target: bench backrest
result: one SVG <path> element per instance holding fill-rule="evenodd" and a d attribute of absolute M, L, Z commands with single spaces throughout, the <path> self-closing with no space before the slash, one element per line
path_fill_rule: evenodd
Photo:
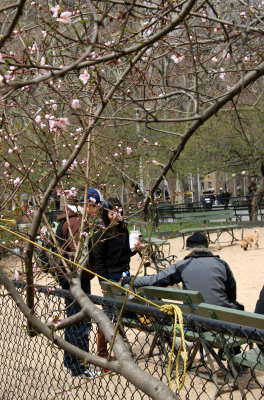
<path fill-rule="evenodd" d="M 160 305 L 163 304 L 175 304 L 179 306 L 184 313 L 196 313 L 197 305 L 204 301 L 204 300 L 200 292 L 196 291 L 180 289 L 168 288 L 164 288 L 152 286 L 139 287 L 139 294 L 147 298 L 152 299 L 156 299 L 155 302 Z"/>
<path fill-rule="evenodd" d="M 195 313 L 197 308 L 198 304 L 204 301 L 202 295 L 197 291 L 169 288 L 163 288 L 151 286 L 144 286 L 136 289 L 139 295 L 146 298 L 151 299 L 155 303 L 159 305 L 165 304 L 169 304 L 174 303 L 178 305 L 184 313 Z M 119 288 L 107 282 L 102 282 L 101 284 L 102 288 L 106 291 L 108 296 L 117 300 L 123 301 L 125 296 L 125 292 L 121 287 Z M 148 304 L 142 300 L 136 297 L 128 300 L 134 302 L 141 304 Z"/>
<path fill-rule="evenodd" d="M 193 222 L 197 222 L 204 221 L 208 222 L 216 220 L 231 220 L 236 217 L 236 216 L 233 210 L 220 210 L 218 211 L 207 211 L 203 212 L 185 213 L 179 213 L 175 214 L 175 221 L 180 223 Z"/>
<path fill-rule="evenodd" d="M 200 303 L 197 310 L 198 315 L 206 318 L 210 318 L 228 322 L 231 323 L 247 326 L 260 329 L 264 329 L 264 315 L 243 311 L 238 310 L 224 307 L 211 305 L 206 303 Z"/>
<path fill-rule="evenodd" d="M 108 282 L 102 282 L 100 283 L 103 290 L 107 293 L 106 297 L 109 297 L 116 300 L 123 301 L 125 297 L 126 293 L 121 285 L 116 286 Z M 136 297 L 133 298 L 128 300 L 129 301 L 135 302 L 141 304 L 147 304 L 142 300 L 141 300 Z"/>

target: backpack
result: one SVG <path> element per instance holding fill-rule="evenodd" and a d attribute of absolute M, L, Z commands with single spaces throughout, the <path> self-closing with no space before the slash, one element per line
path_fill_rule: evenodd
<path fill-rule="evenodd" d="M 35 246 L 34 254 L 34 258 L 37 265 L 39 267 L 44 271 L 51 274 L 59 284 L 62 278 L 58 275 L 58 271 L 56 271 L 56 266 L 62 266 L 61 259 L 48 251 L 45 250 Z M 52 231 L 55 237 L 56 242 L 55 243 L 51 235 L 48 231 L 43 235 L 45 236 L 36 242 L 43 247 L 56 253 L 57 246 L 62 247 L 65 242 L 65 238 L 63 238 L 63 232 L 62 227 L 67 218 L 63 218 L 60 222 L 54 221 L 51 226 Z M 64 257 L 68 257 L 64 255 Z"/>

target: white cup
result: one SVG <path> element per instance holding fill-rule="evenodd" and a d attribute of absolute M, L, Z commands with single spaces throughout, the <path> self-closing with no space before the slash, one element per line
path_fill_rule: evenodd
<path fill-rule="evenodd" d="M 130 231 L 129 236 L 129 243 L 131 251 L 134 251 L 135 249 L 135 245 L 138 241 L 140 236 L 140 231 L 134 230 L 132 231 Z"/>

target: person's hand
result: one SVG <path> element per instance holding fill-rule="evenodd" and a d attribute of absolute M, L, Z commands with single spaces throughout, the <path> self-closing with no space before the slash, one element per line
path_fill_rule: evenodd
<path fill-rule="evenodd" d="M 131 277 L 129 276 L 124 276 L 121 281 L 121 286 L 124 287 L 126 285 L 130 285 L 131 279 Z"/>
<path fill-rule="evenodd" d="M 140 240 L 136 240 L 138 241 L 134 244 L 134 247 L 135 251 L 139 251 L 140 249 L 141 244 Z"/>

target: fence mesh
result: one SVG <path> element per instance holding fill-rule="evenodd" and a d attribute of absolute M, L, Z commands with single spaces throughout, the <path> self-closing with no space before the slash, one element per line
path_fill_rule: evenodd
<path fill-rule="evenodd" d="M 0 354 L 1 385 L 0 392 L 0 400 L 17 399 L 103 399 L 148 399 L 149 397 L 143 393 L 121 376 L 115 373 L 101 371 L 102 375 L 93 379 L 83 379 L 79 377 L 72 377 L 69 371 L 63 367 L 63 351 L 42 336 L 29 337 L 26 330 L 27 321 L 1 285 L 0 290 L 1 315 L 0 336 L 1 341 Z M 188 352 L 187 373 L 183 387 L 179 392 L 176 383 L 176 359 L 180 341 L 178 333 L 176 340 L 176 347 L 173 355 L 171 375 L 172 379 L 172 390 L 182 399 L 258 399 L 264 399 L 264 356 L 255 344 L 264 345 L 264 331 L 203 318 L 193 315 L 184 315 L 184 331 Z M 123 329 L 124 337 L 136 363 L 151 375 L 168 384 L 168 364 L 172 341 L 172 321 L 155 308 L 130 303 L 126 308 Z M 68 292 L 61 290 L 52 291 L 46 287 L 38 289 L 35 313 L 45 322 L 56 314 L 64 318 L 65 308 L 65 297 L 72 297 Z M 91 296 L 94 303 L 110 307 L 117 313 L 121 306 L 120 302 L 99 297 Z M 89 335 L 89 351 L 97 355 L 97 326 L 92 323 Z M 177 369 L 181 380 L 183 375 L 183 353 L 181 352 Z M 17 284 L 17 290 L 25 297 L 23 284 Z M 64 335 L 63 331 L 58 331 L 58 335 Z"/>

